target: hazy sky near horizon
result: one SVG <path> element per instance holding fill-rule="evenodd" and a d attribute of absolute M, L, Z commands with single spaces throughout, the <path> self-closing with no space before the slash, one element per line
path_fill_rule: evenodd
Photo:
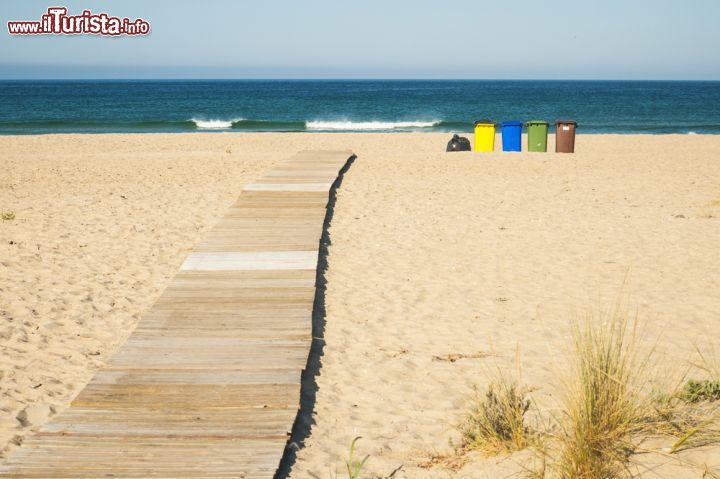
<path fill-rule="evenodd" d="M 447 3 L 427 0 L 284 0 L 248 1 L 130 0 L 2 1 L 0 8 L 3 32 L 0 36 L 0 79 L 57 78 L 449 78 L 518 79 L 683 79 L 720 80 L 720 27 L 720 0 L 675 1 L 671 0 L 607 0 L 603 1 L 517 0 L 510 2 L 479 0 L 456 0 Z M 6 21 L 38 20 L 49 6 L 67 6 L 71 14 L 79 14 L 85 9 L 133 19 L 141 17 L 151 22 L 152 32 L 148 37 L 46 36 L 9 36 Z"/>

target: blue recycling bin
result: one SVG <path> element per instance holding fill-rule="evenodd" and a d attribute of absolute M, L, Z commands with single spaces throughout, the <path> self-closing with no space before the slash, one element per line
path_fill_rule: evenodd
<path fill-rule="evenodd" d="M 503 151 L 510 152 L 521 152 L 521 143 L 523 123 L 515 121 L 510 121 L 501 123 Z"/>

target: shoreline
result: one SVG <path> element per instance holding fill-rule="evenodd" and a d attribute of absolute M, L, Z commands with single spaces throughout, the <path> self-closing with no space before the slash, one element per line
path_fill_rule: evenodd
<path fill-rule="evenodd" d="M 332 131 L 215 131 L 208 129 L 195 131 L 158 131 L 136 132 L 62 132 L 40 133 L 14 133 L 8 134 L 0 133 L 0 138 L 11 137 L 23 137 L 70 136 L 74 135 L 83 136 L 126 135 L 183 135 L 206 134 L 257 135 L 289 134 L 294 135 L 300 134 L 317 135 L 436 135 L 451 135 L 456 134 L 469 137 L 472 141 L 475 132 L 449 131 L 445 132 L 441 131 L 346 131 L 340 130 Z M 583 133 L 581 124 L 578 128 L 578 137 L 585 136 L 618 136 L 625 137 L 634 136 L 643 137 L 647 136 L 652 137 L 683 137 L 704 136 L 715 137 L 720 136 L 720 132 L 716 133 L 697 133 L 693 132 L 683 133 L 622 133 L 618 132 L 598 133 Z M 555 133 L 549 133 L 547 138 L 554 137 Z M 496 132 L 496 138 L 501 138 L 501 134 Z M 522 136 L 526 139 L 528 133 L 524 132 Z"/>

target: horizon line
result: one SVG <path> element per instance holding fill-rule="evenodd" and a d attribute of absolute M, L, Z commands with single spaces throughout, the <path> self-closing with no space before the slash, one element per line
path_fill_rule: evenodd
<path fill-rule="evenodd" d="M 536 81 L 559 82 L 567 81 L 586 82 L 685 82 L 720 82 L 720 79 L 660 79 L 652 78 L 642 79 L 604 78 L 593 79 L 581 78 L 433 78 L 411 77 L 372 78 L 332 77 L 320 77 L 316 78 L 308 77 L 290 77 L 286 78 L 274 77 L 250 77 L 246 78 L 228 77 L 188 78 L 158 78 L 154 77 L 126 78 L 97 78 L 93 77 L 79 78 L 45 78 L 30 77 L 26 78 L 0 78 L 0 82 L 41 81 L 459 81 L 485 81 L 489 82 L 496 81 L 506 81 L 529 82 Z"/>

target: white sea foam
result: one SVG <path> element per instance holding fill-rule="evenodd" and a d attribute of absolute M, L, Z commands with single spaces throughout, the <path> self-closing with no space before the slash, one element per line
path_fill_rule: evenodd
<path fill-rule="evenodd" d="M 308 121 L 307 128 L 311 130 L 383 130 L 402 129 L 429 128 L 439 124 L 441 121 L 417 121 L 395 122 L 370 121 L 366 122 L 341 121 Z"/>
<path fill-rule="evenodd" d="M 694 131 L 690 131 L 686 134 L 691 135 L 695 135 L 698 134 Z"/>
<path fill-rule="evenodd" d="M 199 129 L 227 129 L 232 128 L 233 123 L 242 120 L 241 118 L 230 120 L 203 119 L 192 118 L 191 121 L 195 123 L 196 127 Z"/>

